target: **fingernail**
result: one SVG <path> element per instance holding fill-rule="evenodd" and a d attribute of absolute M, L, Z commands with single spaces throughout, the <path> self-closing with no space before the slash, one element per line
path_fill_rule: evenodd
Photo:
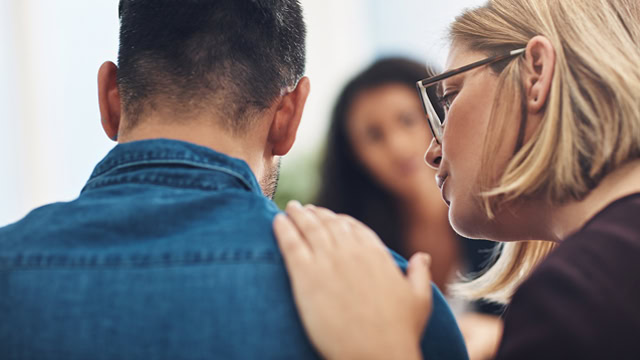
<path fill-rule="evenodd" d="M 431 256 L 428 254 L 424 254 L 422 258 L 423 258 L 423 263 L 424 261 L 425 266 L 430 267 L 431 263 Z"/>
<path fill-rule="evenodd" d="M 292 200 L 288 202 L 287 207 L 303 208 L 300 202 L 296 200 Z"/>

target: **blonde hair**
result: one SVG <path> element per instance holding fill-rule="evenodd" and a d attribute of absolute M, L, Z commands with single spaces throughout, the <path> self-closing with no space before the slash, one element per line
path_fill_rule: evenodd
<path fill-rule="evenodd" d="M 542 122 L 530 139 L 519 148 L 498 178 L 485 171 L 480 180 L 483 205 L 490 219 L 502 205 L 536 197 L 557 204 L 583 199 L 606 175 L 632 159 L 640 158 L 640 8 L 638 0 L 491 0 L 484 6 L 466 11 L 455 20 L 450 29 L 451 42 L 492 55 L 524 47 L 533 36 L 542 35 L 550 41 L 556 53 L 555 70 Z M 526 241 L 501 245 L 502 252 L 491 267 L 475 280 L 453 286 L 454 292 L 472 297 L 481 297 L 500 302 L 507 302 L 518 285 L 554 247 L 552 243 L 540 241 Z M 518 58 L 498 69 L 498 94 L 509 94 L 517 101 L 505 101 L 496 97 L 484 149 L 483 169 L 493 169 L 496 165 L 488 154 L 495 153 L 500 146 L 508 124 L 518 120 L 522 128 L 525 124 L 524 103 L 526 99 L 522 86 L 521 71 L 525 59 Z"/>

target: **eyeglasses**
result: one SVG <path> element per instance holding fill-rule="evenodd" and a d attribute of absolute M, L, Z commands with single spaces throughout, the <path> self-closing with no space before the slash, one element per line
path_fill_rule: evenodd
<path fill-rule="evenodd" d="M 470 64 L 435 76 L 418 81 L 416 84 L 418 92 L 421 98 L 431 131 L 434 137 L 439 144 L 441 143 L 442 135 L 447 114 L 452 100 L 447 96 L 442 96 L 441 82 L 448 78 L 479 67 L 485 65 L 491 64 L 524 53 L 526 49 L 521 48 L 502 54 L 490 57 Z"/>

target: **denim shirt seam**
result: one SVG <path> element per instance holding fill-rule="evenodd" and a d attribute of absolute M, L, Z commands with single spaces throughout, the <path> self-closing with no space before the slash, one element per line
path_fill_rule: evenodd
<path fill-rule="evenodd" d="M 135 166 L 153 164 L 157 165 L 162 164 L 179 164 L 191 166 L 193 167 L 217 171 L 227 174 L 235 178 L 241 182 L 243 186 L 250 190 L 255 191 L 254 187 L 247 180 L 243 175 L 237 172 L 218 165 L 205 164 L 194 161 L 170 159 L 164 159 L 162 160 L 159 159 L 155 160 L 138 160 L 140 161 L 122 163 L 100 173 L 100 175 L 94 176 L 86 183 L 82 191 L 99 186 L 100 182 L 104 180 L 104 177 L 115 171 Z"/>
<path fill-rule="evenodd" d="M 276 250 L 268 250 L 256 251 L 240 249 L 233 250 L 213 251 L 186 251 L 181 253 L 165 252 L 158 254 L 145 254 L 135 253 L 131 254 L 115 253 L 99 256 L 94 254 L 78 255 L 32 253 L 34 254 L 17 254 L 10 256 L 0 256 L 0 273 L 6 271 L 16 271 L 58 269 L 113 269 L 117 268 L 136 269 L 170 267 L 179 267 L 205 265 L 225 265 L 249 263 L 278 263 L 279 255 Z"/>
<path fill-rule="evenodd" d="M 207 158 L 199 156 L 195 156 L 190 152 L 185 151 L 177 152 L 164 150 L 160 151 L 156 151 L 144 153 L 140 151 L 134 152 L 128 152 L 112 158 L 109 156 L 97 165 L 91 177 L 99 176 L 109 171 L 114 167 L 132 162 L 147 161 L 172 160 L 181 161 L 191 161 L 208 163 L 210 161 Z"/>
<path fill-rule="evenodd" d="M 108 187 L 126 184 L 129 185 L 137 185 L 154 186 L 193 190 L 194 189 L 208 191 L 226 190 L 228 191 L 232 188 L 224 188 L 219 185 L 221 184 L 193 180 L 188 182 L 178 183 L 168 180 L 168 178 L 160 175 L 133 177 L 129 174 L 123 174 L 117 177 L 102 178 L 96 179 L 90 184 L 85 185 L 82 192 L 95 189 L 100 189 Z"/>

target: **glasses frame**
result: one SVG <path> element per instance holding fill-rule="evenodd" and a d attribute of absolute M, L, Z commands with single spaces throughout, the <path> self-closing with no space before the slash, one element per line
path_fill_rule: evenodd
<path fill-rule="evenodd" d="M 432 104 L 426 89 L 436 85 L 441 81 L 464 72 L 477 68 L 481 66 L 490 64 L 512 57 L 522 54 L 526 51 L 526 48 L 519 48 L 506 53 L 493 56 L 446 72 L 441 74 L 417 81 L 416 86 L 423 105 L 424 110 L 427 117 L 430 129 L 437 143 L 441 144 L 444 122 L 438 115 L 435 106 L 439 104 Z"/>

